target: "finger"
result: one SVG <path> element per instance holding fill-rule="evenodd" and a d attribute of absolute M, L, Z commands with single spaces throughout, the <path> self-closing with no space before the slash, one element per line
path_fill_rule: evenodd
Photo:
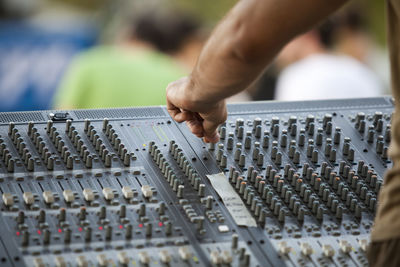
<path fill-rule="evenodd" d="M 177 81 L 176 81 L 169 84 L 166 89 L 167 103 L 166 102 L 168 112 L 173 119 L 178 122 L 183 122 L 186 118 L 182 115 L 182 111 L 179 107 L 179 105 L 176 105 L 176 98 L 174 93 L 179 85 L 178 85 Z"/>
<path fill-rule="evenodd" d="M 203 119 L 204 119 L 203 123 L 204 135 L 204 141 L 207 142 L 215 143 L 219 141 L 219 135 L 217 131 L 218 126 L 225 121 L 226 121 L 227 117 L 227 113 L 226 106 L 225 102 L 220 102 L 215 108 L 205 113 L 200 114 Z"/>
<path fill-rule="evenodd" d="M 193 119 L 193 115 L 191 112 L 187 111 L 183 111 L 175 106 L 169 102 L 167 102 L 167 110 L 170 115 L 173 119 L 179 123 L 181 123 L 181 122 Z"/>
<path fill-rule="evenodd" d="M 220 137 L 217 131 L 217 128 L 219 125 L 220 124 L 213 121 L 208 120 L 204 120 L 202 124 L 203 124 L 204 134 L 204 141 L 208 143 L 214 143 L 218 142 Z"/>
<path fill-rule="evenodd" d="M 181 115 L 180 117 L 181 111 L 180 113 L 179 109 L 174 109 L 176 110 L 168 110 L 168 112 L 172 118 L 173 119 L 178 122 L 182 122 L 184 120 L 181 120 Z"/>
<path fill-rule="evenodd" d="M 204 136 L 204 132 L 202 124 L 203 123 L 197 120 L 190 120 L 186 122 L 186 123 L 189 129 L 192 133 L 198 137 L 202 137 Z"/>
<path fill-rule="evenodd" d="M 180 115 L 181 111 L 181 110 L 174 105 L 168 100 L 167 101 L 167 110 L 171 117 L 178 122 L 182 122 L 177 120 L 178 119 L 180 119 L 179 113 Z"/>
<path fill-rule="evenodd" d="M 182 109 L 180 113 L 176 114 L 175 119 L 178 123 L 179 122 L 187 121 L 195 119 L 195 116 L 193 112 L 187 111 L 184 110 L 183 112 Z"/>
<path fill-rule="evenodd" d="M 214 135 L 210 136 L 204 136 L 203 141 L 206 143 L 217 143 L 220 139 L 220 137 L 218 133 L 216 132 Z"/>

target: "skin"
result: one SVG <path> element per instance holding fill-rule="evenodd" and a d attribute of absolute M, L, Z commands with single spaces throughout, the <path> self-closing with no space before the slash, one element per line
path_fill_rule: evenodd
<path fill-rule="evenodd" d="M 308 57 L 312 55 L 319 54 L 327 53 L 326 49 L 323 46 L 316 33 L 312 31 L 309 32 L 297 37 L 287 44 L 280 52 L 277 56 L 275 62 L 277 66 L 281 69 L 283 69 L 288 66 L 296 62 Z"/>
<path fill-rule="evenodd" d="M 217 127 L 227 119 L 227 112 L 225 99 L 247 88 L 261 73 L 286 43 L 299 34 L 303 33 L 335 11 L 348 0 L 304 0 L 300 1 L 286 0 L 242 0 L 235 5 L 214 30 L 204 47 L 191 74 L 174 82 L 170 83 L 167 88 L 167 109 L 172 118 L 178 122 L 185 122 L 193 134 L 201 138 L 206 142 L 218 142 L 219 138 Z"/>

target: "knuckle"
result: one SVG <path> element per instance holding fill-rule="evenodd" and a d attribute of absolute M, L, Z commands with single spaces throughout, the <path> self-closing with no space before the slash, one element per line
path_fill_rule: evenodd
<path fill-rule="evenodd" d="M 177 81 L 172 81 L 174 82 L 171 82 L 167 85 L 166 90 L 167 92 L 172 90 L 176 87 L 177 83 Z"/>
<path fill-rule="evenodd" d="M 218 123 L 220 124 L 226 121 L 227 119 L 227 114 L 225 111 L 219 119 Z"/>

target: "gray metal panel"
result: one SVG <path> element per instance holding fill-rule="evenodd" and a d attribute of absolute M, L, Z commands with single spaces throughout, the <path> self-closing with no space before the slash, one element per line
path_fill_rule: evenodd
<path fill-rule="evenodd" d="M 12 112 L 0 113 L 0 123 L 17 122 L 27 122 L 32 121 L 36 122 L 45 120 L 41 112 L 37 111 L 38 112 Z"/>
<path fill-rule="evenodd" d="M 143 108 L 134 108 L 112 109 L 103 109 L 81 110 L 77 110 L 73 112 L 78 120 L 89 118 L 87 119 L 100 119 L 107 118 L 111 119 L 122 118 L 146 118 L 165 117 L 166 113 L 164 112 L 163 108 L 159 107 L 145 107 Z"/>
<path fill-rule="evenodd" d="M 286 102 L 274 101 L 264 101 L 247 103 L 229 104 L 228 107 L 228 114 L 235 114 L 242 113 L 246 114 L 253 113 L 260 113 L 264 112 L 271 113 L 275 112 L 292 111 L 309 110 L 307 111 L 326 109 L 326 110 L 358 108 L 367 107 L 389 107 L 393 106 L 391 101 L 391 97 L 381 97 L 377 98 L 370 98 L 348 99 L 327 100 L 315 101 L 290 101 Z"/>

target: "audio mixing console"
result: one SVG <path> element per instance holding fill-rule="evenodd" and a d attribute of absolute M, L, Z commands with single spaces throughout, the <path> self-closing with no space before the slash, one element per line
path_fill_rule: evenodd
<path fill-rule="evenodd" d="M 390 121 L 393 109 L 391 97 L 376 98 L 296 102 L 259 102 L 228 105 L 229 118 L 219 129 L 221 140 L 216 144 L 206 144 L 191 134 L 184 124 L 177 124 L 169 116 L 165 107 L 0 113 L 0 266 L 80 266 L 367 266 L 366 252 L 384 173 L 391 165 L 387 155 L 390 141 Z"/>

